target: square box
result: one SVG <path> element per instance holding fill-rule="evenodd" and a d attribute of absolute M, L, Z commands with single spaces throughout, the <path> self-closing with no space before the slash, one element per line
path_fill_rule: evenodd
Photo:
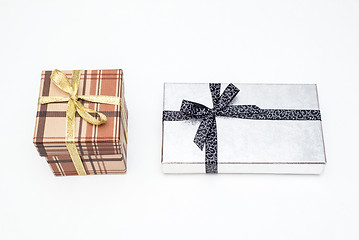
<path fill-rule="evenodd" d="M 81 71 L 80 79 L 78 89 L 78 96 L 82 95 L 107 96 L 121 98 L 122 103 L 117 105 L 108 104 L 86 101 L 79 98 L 79 102 L 85 107 L 105 114 L 107 118 L 107 122 L 101 125 L 94 125 L 87 122 L 76 111 L 75 118 L 75 133 L 74 137 L 76 147 L 81 157 L 91 157 L 110 155 L 120 155 L 126 159 L 128 113 L 124 96 L 123 70 L 119 69 L 115 70 L 85 70 Z M 66 145 L 66 119 L 68 102 L 53 102 L 46 104 L 38 104 L 33 143 L 41 156 L 50 158 L 57 157 L 61 159 L 65 156 L 69 156 L 68 149 Z M 43 71 L 41 77 L 40 92 L 39 97 L 69 97 L 69 94 L 58 87 L 51 79 L 51 75 L 54 71 Z M 63 71 L 71 83 L 72 80 L 72 71 Z M 99 116 L 95 113 L 90 113 L 94 118 Z M 118 171 L 123 172 L 122 166 Z M 94 174 L 94 170 L 92 172 L 88 174 Z"/>

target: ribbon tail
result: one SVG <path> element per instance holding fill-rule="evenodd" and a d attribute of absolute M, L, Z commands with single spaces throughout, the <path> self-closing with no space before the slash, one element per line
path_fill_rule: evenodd
<path fill-rule="evenodd" d="M 83 106 L 80 102 L 76 101 L 75 103 L 77 110 L 77 111 L 82 118 L 86 121 L 94 125 L 100 125 L 106 122 L 107 120 L 107 118 L 103 113 L 99 112 L 96 111 Z M 99 120 L 88 113 L 95 113 L 99 115 L 100 119 L 101 120 Z"/>
<path fill-rule="evenodd" d="M 216 122 L 215 118 L 213 118 L 213 122 L 208 132 L 205 144 L 205 161 L 206 173 L 218 173 L 218 150 L 217 133 L 217 129 Z"/>
<path fill-rule="evenodd" d="M 214 118 L 207 118 L 209 117 L 205 118 L 201 121 L 200 126 L 199 126 L 194 139 L 194 143 L 202 150 L 203 150 L 205 144 L 209 131 L 212 126 Z"/>
<path fill-rule="evenodd" d="M 126 114 L 125 113 L 125 106 L 123 99 L 120 97 L 111 96 L 93 95 L 79 95 L 78 98 L 86 101 L 100 103 L 104 104 L 119 105 L 122 113 L 122 117 L 125 118 Z M 126 143 L 127 143 L 127 128 L 126 119 L 123 119 L 124 130 Z M 98 115 L 99 113 L 101 117 L 101 115 L 99 112 Z"/>
<path fill-rule="evenodd" d="M 73 100 L 68 101 L 68 105 L 66 117 L 66 146 L 70 155 L 78 175 L 87 175 L 80 156 L 77 150 L 74 137 L 75 135 L 75 117 L 76 109 L 75 104 Z"/>
<path fill-rule="evenodd" d="M 122 113 L 122 118 L 125 118 L 126 114 L 125 113 L 125 108 L 123 99 L 120 97 L 111 96 L 93 95 L 79 95 L 78 98 L 86 101 L 100 103 L 104 104 L 119 105 Z M 126 119 L 123 119 L 124 131 L 126 143 L 127 143 L 127 126 Z"/>

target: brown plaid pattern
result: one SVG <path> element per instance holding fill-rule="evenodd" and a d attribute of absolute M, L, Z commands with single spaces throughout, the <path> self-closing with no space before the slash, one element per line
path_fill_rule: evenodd
<path fill-rule="evenodd" d="M 87 155 L 81 156 L 84 167 L 88 175 L 109 174 L 117 174 L 126 173 L 126 162 L 123 154 L 117 154 L 115 155 Z M 55 176 L 65 176 L 78 175 L 76 170 L 71 159 L 70 155 L 61 155 L 57 156 L 51 156 L 45 157 L 52 170 Z"/>
<path fill-rule="evenodd" d="M 125 101 L 124 101 L 124 112 L 120 106 L 82 101 L 84 106 L 103 113 L 107 116 L 107 121 L 104 125 L 96 126 L 88 123 L 77 114 L 75 117 L 76 134 L 75 139 L 77 148 L 81 156 L 114 155 L 120 155 L 126 159 L 126 149 L 127 145 L 124 132 L 124 122 L 127 126 L 128 117 L 128 113 Z M 38 105 L 33 142 L 40 155 L 50 159 L 61 158 L 68 155 L 67 148 L 65 142 L 66 115 L 67 103 L 52 103 Z M 123 73 L 122 70 L 84 70 L 81 75 L 78 94 L 81 95 L 103 95 L 120 97 L 124 99 Z M 67 97 L 67 94 L 53 84 L 50 78 L 52 71 L 43 71 L 41 77 L 40 92 L 39 96 L 60 96 Z M 53 166 L 54 174 L 67 175 L 73 175 L 71 168 L 67 166 L 62 168 Z M 108 166 L 107 173 L 123 172 L 125 170 L 117 168 L 113 164 Z M 95 168 L 85 167 L 89 174 L 100 174 Z M 63 71 L 71 81 L 72 71 Z M 62 169 L 63 173 L 59 170 Z"/>

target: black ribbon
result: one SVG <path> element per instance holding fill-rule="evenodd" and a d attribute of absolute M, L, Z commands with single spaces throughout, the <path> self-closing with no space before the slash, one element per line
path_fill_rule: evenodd
<path fill-rule="evenodd" d="M 213 105 L 212 109 L 198 103 L 185 100 L 183 100 L 180 111 L 163 111 L 163 121 L 202 120 L 194 138 L 194 143 L 202 150 L 205 145 L 205 155 L 206 173 L 217 173 L 218 169 L 217 165 L 218 153 L 217 130 L 216 121 L 217 116 L 257 120 L 321 120 L 320 110 L 306 110 L 284 109 L 262 109 L 254 105 L 229 105 L 232 100 L 233 100 L 240 90 L 232 84 L 229 84 L 221 95 L 220 93 L 221 83 L 210 83 L 209 86 L 211 92 Z"/>

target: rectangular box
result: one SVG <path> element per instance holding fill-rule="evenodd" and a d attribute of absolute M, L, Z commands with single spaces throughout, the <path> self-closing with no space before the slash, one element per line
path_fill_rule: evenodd
<path fill-rule="evenodd" d="M 182 112 L 186 110 L 183 100 L 195 102 L 194 107 L 189 110 L 195 112 L 202 108 L 207 110 L 198 104 L 206 105 L 210 114 L 216 111 L 217 155 L 217 161 L 216 165 L 218 173 L 273 173 L 296 174 L 320 174 L 326 163 L 322 130 L 316 85 L 300 84 L 232 84 L 239 92 L 228 105 L 231 110 L 233 105 L 239 105 L 240 112 L 233 114 L 223 113 L 222 109 L 212 109 L 212 95 L 208 84 L 164 83 L 164 112 L 162 148 L 162 164 L 164 173 L 208 173 L 208 163 L 205 150 L 201 150 L 194 142 L 197 131 L 206 114 L 192 119 Z M 222 83 L 220 86 L 222 95 L 228 84 Z M 275 118 L 273 114 L 279 114 Z"/>

